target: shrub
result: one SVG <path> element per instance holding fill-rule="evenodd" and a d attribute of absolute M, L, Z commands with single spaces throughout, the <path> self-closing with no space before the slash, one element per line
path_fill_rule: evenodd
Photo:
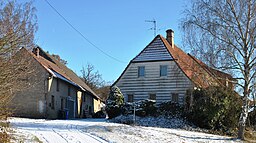
<path fill-rule="evenodd" d="M 2 143 L 6 143 L 10 142 L 10 137 L 8 133 L 7 134 L 7 130 L 9 127 L 9 123 L 5 121 L 0 121 L 0 142 Z"/>
<path fill-rule="evenodd" d="M 110 91 L 109 96 L 109 98 L 107 100 L 107 104 L 111 104 L 120 106 L 124 104 L 124 98 L 123 94 L 122 94 L 120 89 L 116 86 L 113 86 Z"/>
<path fill-rule="evenodd" d="M 183 108 L 180 104 L 170 101 L 168 102 L 164 102 L 160 104 L 159 103 L 158 112 L 160 115 L 163 115 L 167 117 L 181 117 L 183 113 Z"/>
<path fill-rule="evenodd" d="M 230 134 L 237 126 L 241 109 L 242 103 L 242 101 L 239 95 L 233 91 L 219 87 L 210 87 L 206 89 L 196 90 L 194 90 L 192 94 L 193 94 L 193 102 L 192 109 L 186 113 L 186 115 L 191 122 L 200 127 L 203 128 L 220 131 Z"/>
<path fill-rule="evenodd" d="M 120 114 L 125 115 L 129 115 L 134 114 L 134 105 L 135 107 L 136 113 L 135 111 L 136 116 L 144 117 L 149 116 L 158 116 L 162 115 L 168 117 L 181 117 L 184 108 L 177 103 L 171 102 L 172 101 L 160 103 L 159 105 L 156 105 L 156 103 L 154 100 L 150 100 L 146 99 L 147 100 L 142 100 L 137 102 L 131 103 L 124 103 L 118 111 L 118 112 L 122 111 L 121 112 Z"/>
<path fill-rule="evenodd" d="M 122 106 L 122 114 L 125 115 L 133 114 L 134 110 L 134 104 L 133 103 L 125 102 Z"/>
<path fill-rule="evenodd" d="M 110 91 L 109 96 L 109 97 L 106 102 L 106 109 L 105 109 L 108 115 L 108 116 L 110 119 L 118 116 L 121 115 L 122 107 L 122 106 L 124 103 L 124 97 L 120 90 L 117 86 L 113 86 Z"/>
<path fill-rule="evenodd" d="M 136 110 L 135 114 L 138 116 L 142 117 L 149 116 L 155 116 L 157 113 L 157 108 L 155 104 L 155 101 L 153 100 L 143 100 L 141 101 L 140 101 L 132 103 L 125 103 L 123 104 L 121 109 L 122 115 L 127 115 L 134 114 L 134 107 L 135 105 L 135 110 Z"/>
<path fill-rule="evenodd" d="M 0 131 L 0 142 L 2 143 L 6 143 L 10 142 L 10 138 L 8 134 L 4 131 L 2 131 L 4 132 Z M 2 130 L 1 127 L 0 129 Z"/>
<path fill-rule="evenodd" d="M 156 116 L 157 114 L 157 108 L 155 104 L 156 102 L 153 100 L 144 100 L 137 102 L 135 106 L 136 106 L 136 115 L 139 116 L 143 117 L 148 116 Z"/>
<path fill-rule="evenodd" d="M 99 111 L 92 115 L 93 118 L 105 118 L 106 115 L 105 115 L 103 111 Z"/>
<path fill-rule="evenodd" d="M 253 110 L 253 111 L 249 113 L 247 122 L 249 122 L 247 124 L 251 127 L 255 128 L 253 129 L 256 130 L 256 109 Z M 254 108 L 255 108 L 255 107 L 254 106 Z"/>

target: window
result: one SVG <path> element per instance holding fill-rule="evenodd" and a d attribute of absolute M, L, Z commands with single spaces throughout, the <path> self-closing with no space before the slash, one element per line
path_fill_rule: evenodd
<path fill-rule="evenodd" d="M 161 65 L 160 68 L 160 76 L 167 76 L 167 65 Z"/>
<path fill-rule="evenodd" d="M 134 100 L 134 95 L 130 94 L 128 94 L 128 102 L 133 102 Z"/>
<path fill-rule="evenodd" d="M 64 101 L 65 103 L 65 108 L 68 108 L 68 101 L 67 103 L 68 99 L 66 97 Z"/>
<path fill-rule="evenodd" d="M 156 100 L 156 94 L 149 94 L 149 99 L 152 100 Z"/>
<path fill-rule="evenodd" d="M 87 101 L 85 99 L 85 94 L 83 97 L 83 102 Z"/>
<path fill-rule="evenodd" d="M 56 90 L 59 91 L 59 79 L 56 79 Z"/>
<path fill-rule="evenodd" d="M 144 77 L 145 75 L 145 67 L 143 66 L 139 66 L 138 69 L 138 77 Z"/>
<path fill-rule="evenodd" d="M 54 109 L 55 108 L 54 104 L 55 106 L 54 102 L 55 104 L 55 99 L 53 95 L 51 97 L 51 109 Z"/>
<path fill-rule="evenodd" d="M 68 96 L 70 96 L 70 86 L 68 86 Z"/>
<path fill-rule="evenodd" d="M 179 99 L 179 95 L 176 93 L 172 93 L 172 101 L 178 103 Z"/>
<path fill-rule="evenodd" d="M 61 110 L 64 110 L 65 104 L 65 99 L 63 98 L 61 98 Z"/>

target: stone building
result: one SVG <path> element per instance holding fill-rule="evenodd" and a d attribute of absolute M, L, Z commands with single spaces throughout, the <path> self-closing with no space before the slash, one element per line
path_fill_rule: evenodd
<path fill-rule="evenodd" d="M 20 49 L 16 56 L 23 56 L 27 57 L 30 62 L 27 66 L 27 68 L 31 69 L 31 73 L 27 74 L 26 75 L 24 82 L 28 82 L 29 86 L 20 91 L 16 93 L 9 106 L 12 109 L 14 117 L 15 116 L 34 118 L 44 118 L 51 119 L 64 118 L 68 118 L 91 117 L 94 112 L 94 106 L 99 106 L 94 104 L 94 100 L 100 100 L 100 98 L 79 78 L 76 74 L 57 59 L 42 50 L 41 48 L 37 47 L 31 52 L 24 48 Z"/>

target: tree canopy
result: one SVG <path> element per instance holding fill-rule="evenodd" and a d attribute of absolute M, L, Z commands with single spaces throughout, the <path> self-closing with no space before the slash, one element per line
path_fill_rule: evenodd
<path fill-rule="evenodd" d="M 252 95 L 252 91 L 255 90 L 256 66 L 256 1 L 252 0 L 225 0 L 221 1 L 211 0 L 192 0 L 191 7 L 185 10 L 185 17 L 182 22 L 182 27 L 184 31 L 185 35 L 184 35 L 186 43 L 196 56 L 210 65 L 233 74 L 233 75 L 238 81 L 237 85 L 239 86 L 238 92 L 243 95 L 243 108 L 239 122 L 239 138 L 244 138 L 244 131 L 247 115 L 248 117 L 248 98 Z"/>
<path fill-rule="evenodd" d="M 0 56 L 5 55 L 11 52 L 16 52 L 19 48 L 24 47 L 29 48 L 33 47 L 34 43 L 34 35 L 37 30 L 37 18 L 35 14 L 36 9 L 33 7 L 32 2 L 28 2 L 23 4 L 20 4 L 15 1 L 10 1 L 0 0 Z"/>
<path fill-rule="evenodd" d="M 13 0 L 8 1 L 0 0 L 0 119 L 8 114 L 8 110 L 6 110 L 6 106 L 12 98 L 14 92 L 25 86 L 20 82 L 26 80 L 26 74 L 29 74 L 25 65 L 29 64 L 25 57 L 20 56 L 16 56 L 16 58 L 12 58 L 21 47 L 29 48 L 33 47 L 34 43 L 34 35 L 37 29 L 37 19 L 35 13 L 35 9 L 31 2 L 20 4 Z"/>

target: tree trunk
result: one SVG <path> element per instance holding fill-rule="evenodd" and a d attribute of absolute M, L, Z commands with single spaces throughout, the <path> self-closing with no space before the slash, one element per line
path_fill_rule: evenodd
<path fill-rule="evenodd" d="M 244 96 L 243 99 L 243 105 L 242 110 L 239 121 L 239 125 L 238 136 L 239 139 L 244 140 L 244 136 L 246 121 L 248 114 L 248 100 L 247 96 Z"/>

